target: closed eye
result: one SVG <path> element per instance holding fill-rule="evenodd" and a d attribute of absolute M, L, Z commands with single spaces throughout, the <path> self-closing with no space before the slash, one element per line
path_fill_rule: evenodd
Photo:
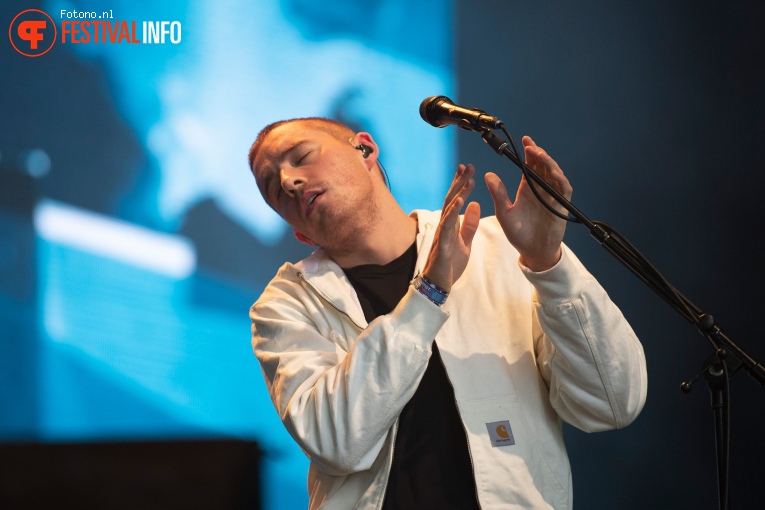
<path fill-rule="evenodd" d="M 297 166 L 304 162 L 305 162 L 306 159 L 312 151 L 309 150 L 298 157 L 298 158 L 295 162 L 294 166 Z"/>
<path fill-rule="evenodd" d="M 263 184 L 263 188 L 265 191 L 266 202 L 275 203 L 280 197 L 282 190 L 281 186 L 278 184 L 278 180 L 273 177 L 274 176 L 268 175 L 264 180 Z"/>

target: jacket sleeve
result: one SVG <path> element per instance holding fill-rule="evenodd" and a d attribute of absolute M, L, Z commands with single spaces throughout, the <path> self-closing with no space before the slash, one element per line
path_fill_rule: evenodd
<path fill-rule="evenodd" d="M 314 463 L 325 472 L 338 476 L 369 469 L 384 445 L 387 433 L 415 391 L 428 363 L 433 339 L 449 315 L 411 288 L 391 314 L 377 318 L 354 338 L 343 338 L 343 332 L 332 326 L 326 314 L 341 314 L 328 303 L 311 294 L 305 283 L 277 279 L 271 282 L 262 296 L 251 308 L 253 348 L 262 368 L 273 403 L 287 430 Z"/>
<path fill-rule="evenodd" d="M 579 429 L 590 432 L 621 428 L 628 425 L 638 416 L 645 402 L 647 385 L 646 365 L 643 349 L 631 327 L 605 291 L 568 248 L 564 246 L 562 258 L 557 265 L 547 271 L 535 273 L 522 266 L 522 270 L 534 287 L 535 333 L 535 348 L 539 369 L 549 388 L 551 405 L 562 418 Z"/>

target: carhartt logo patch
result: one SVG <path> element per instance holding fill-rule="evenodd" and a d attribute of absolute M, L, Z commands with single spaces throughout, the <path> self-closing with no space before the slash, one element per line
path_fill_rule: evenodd
<path fill-rule="evenodd" d="M 497 447 L 514 445 L 515 442 L 509 420 L 496 422 L 486 424 L 490 439 L 493 447 Z"/>

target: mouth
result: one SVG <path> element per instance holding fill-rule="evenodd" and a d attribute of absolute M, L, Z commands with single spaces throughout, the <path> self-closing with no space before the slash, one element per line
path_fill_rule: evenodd
<path fill-rule="evenodd" d="M 306 194 L 307 199 L 305 199 L 305 204 L 306 214 L 310 214 L 313 210 L 313 206 L 318 198 L 324 193 L 320 191 L 313 191 Z"/>

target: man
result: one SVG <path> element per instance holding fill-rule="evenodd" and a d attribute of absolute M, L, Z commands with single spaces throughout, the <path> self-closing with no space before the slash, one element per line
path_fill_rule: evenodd
<path fill-rule="evenodd" d="M 646 373 L 642 347 L 624 318 L 599 285 L 562 242 L 566 222 L 543 208 L 522 179 L 514 202 L 495 173 L 484 176 L 495 205 L 495 217 L 480 219 L 479 204 L 469 203 L 462 218 L 459 213 L 474 186 L 474 167 L 460 165 L 440 213 L 417 211 L 408 216 L 391 196 L 377 162 L 379 148 L 369 133 L 356 133 L 332 120 L 311 118 L 274 123 L 262 131 L 251 148 L 249 163 L 264 199 L 290 224 L 299 240 L 320 248 L 298 264 L 284 264 L 252 308 L 253 346 L 279 417 L 311 461 L 308 480 L 311 508 L 572 508 L 571 472 L 562 439 L 561 418 L 588 432 L 623 427 L 636 418 L 645 401 Z M 557 164 L 528 137 L 522 139 L 527 163 L 567 198 L 573 190 Z"/>

